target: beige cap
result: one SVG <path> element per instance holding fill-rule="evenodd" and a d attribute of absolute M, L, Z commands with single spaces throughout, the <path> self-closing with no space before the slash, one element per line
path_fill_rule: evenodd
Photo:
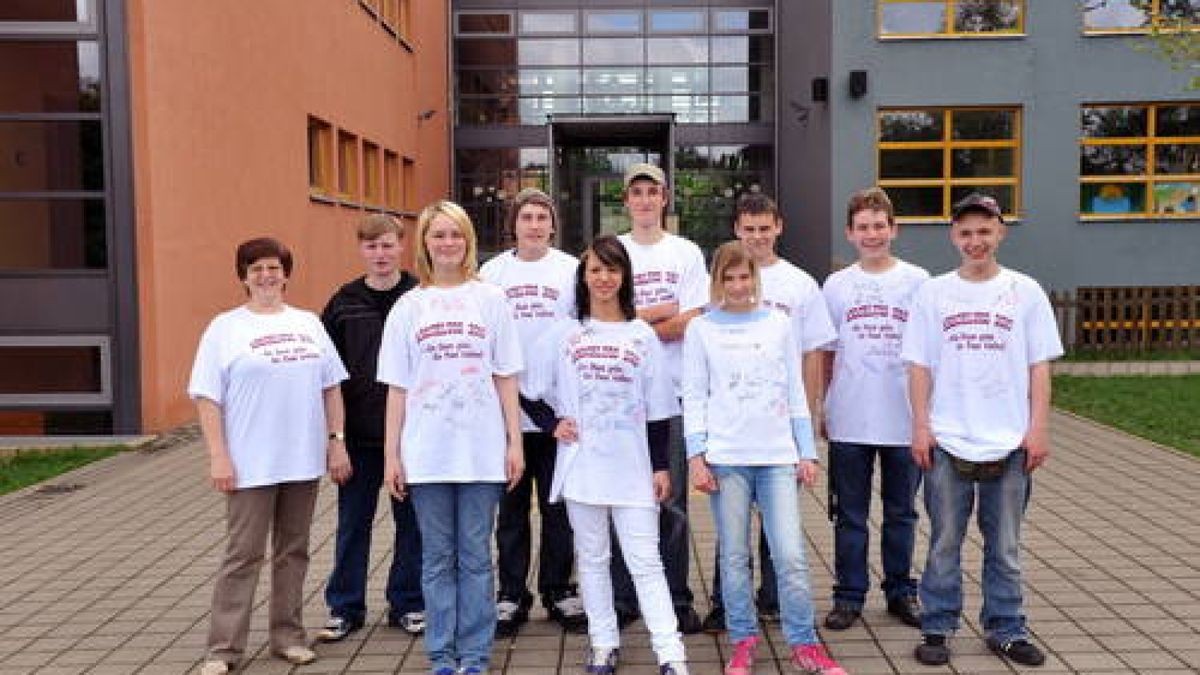
<path fill-rule="evenodd" d="M 624 187 L 628 188 L 633 181 L 639 178 L 647 178 L 661 185 L 666 185 L 665 175 L 661 168 L 652 164 L 646 163 L 636 163 L 629 167 L 625 173 L 624 178 Z"/>

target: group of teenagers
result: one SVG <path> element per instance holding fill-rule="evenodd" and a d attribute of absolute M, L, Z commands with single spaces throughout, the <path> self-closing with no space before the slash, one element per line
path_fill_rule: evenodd
<path fill-rule="evenodd" d="M 715 249 L 709 270 L 699 246 L 664 227 L 670 189 L 659 166 L 631 165 L 623 180 L 630 232 L 596 237 L 578 259 L 551 246 L 559 225 L 553 201 L 538 189 L 524 189 L 511 202 L 505 224 L 516 245 L 476 268 L 476 233 L 462 207 L 439 200 L 421 212 L 411 245 L 399 221 L 382 213 L 365 217 L 356 232 L 366 274 L 340 287 L 319 316 L 283 302 L 294 260 L 284 244 L 267 237 L 240 244 L 235 267 L 249 300 L 213 319 L 201 338 L 188 390 L 198 408 L 214 488 L 226 494 L 228 543 L 215 583 L 204 675 L 227 673 L 244 657 L 255 588 L 270 534 L 269 647 L 294 665 L 317 659 L 301 621 L 309 535 L 320 478 L 327 473 L 339 486 L 335 561 L 324 592 L 331 616 L 316 640 L 339 641 L 365 625 L 371 534 L 381 486 L 391 494 L 396 539 L 386 588 L 388 625 L 422 636 L 433 675 L 486 674 L 495 638 L 514 637 L 531 612 L 531 503 L 536 497 L 540 522 L 536 588 L 549 619 L 590 638 L 582 670 L 602 675 L 618 671 L 621 629 L 642 617 L 663 675 L 689 674 L 682 633 L 727 631 L 731 646 L 725 675 L 751 675 L 763 621 L 780 621 L 794 667 L 809 674 L 844 675 L 818 637 L 801 521 L 800 490 L 818 478 L 816 437 L 828 440 L 829 512 L 834 524 L 836 577 L 826 629 L 847 630 L 861 617 L 869 587 L 868 534 L 874 467 L 880 464 L 882 585 L 888 614 L 922 632 L 914 657 L 926 665 L 946 665 L 963 606 L 961 549 L 973 510 L 984 540 L 981 625 L 990 649 L 1019 665 L 1040 666 L 1045 656 L 1030 640 L 1023 609 L 1018 537 L 1034 471 L 1048 458 L 1049 362 L 1063 353 L 1047 296 L 1032 278 L 998 264 L 997 253 L 1007 229 L 995 199 L 974 193 L 954 206 L 949 238 L 962 259 L 957 269 L 935 277 L 891 252 L 898 233 L 892 203 L 879 187 L 858 191 L 847 203 L 845 234 L 858 259 L 820 285 L 775 252 L 784 219 L 769 196 L 748 192 L 736 202 L 732 240 Z M 689 585 L 688 490 L 708 494 L 717 535 L 711 611 L 700 620 Z M 921 480 L 932 534 L 920 583 L 911 574 Z M 762 525 L 757 549 L 762 586 L 754 593 L 751 537 L 755 512 Z M 399 268 L 405 245 L 413 246 L 415 277 Z"/>

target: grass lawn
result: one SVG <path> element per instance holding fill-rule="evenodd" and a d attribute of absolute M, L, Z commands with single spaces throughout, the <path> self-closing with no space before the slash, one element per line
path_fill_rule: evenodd
<path fill-rule="evenodd" d="M 1053 388 L 1053 401 L 1055 406 L 1145 438 L 1200 456 L 1200 419 L 1196 406 L 1200 398 L 1200 375 L 1175 376 L 1081 377 L 1055 376 Z"/>
<path fill-rule="evenodd" d="M 126 449 L 120 446 L 107 446 L 105 447 L 76 447 L 67 449 L 55 450 L 20 451 L 10 456 L 0 457 L 0 495 L 49 479 L 97 460 L 111 456 Z"/>
<path fill-rule="evenodd" d="M 1138 351 L 1074 349 L 1068 352 L 1061 360 L 1068 362 L 1091 362 L 1104 361 L 1108 362 L 1139 361 L 1185 361 L 1200 360 L 1200 350 L 1194 349 L 1155 350 Z"/>

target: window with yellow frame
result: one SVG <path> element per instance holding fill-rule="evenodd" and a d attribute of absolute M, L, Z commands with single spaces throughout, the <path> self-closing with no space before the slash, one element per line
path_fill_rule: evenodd
<path fill-rule="evenodd" d="M 310 194 L 330 196 L 334 193 L 334 153 L 333 128 L 329 123 L 309 115 L 308 120 L 308 165 Z"/>
<path fill-rule="evenodd" d="M 1083 106 L 1081 110 L 1080 184 L 1080 214 L 1085 220 L 1142 218 L 1200 218 L 1200 103 L 1176 103 L 1158 104 L 1099 104 Z"/>
<path fill-rule="evenodd" d="M 351 133 L 338 129 L 337 136 L 337 152 L 338 156 L 337 177 L 337 188 L 338 196 L 345 200 L 357 201 L 359 194 L 359 173 L 360 165 L 358 137 Z"/>
<path fill-rule="evenodd" d="M 910 222 L 942 222 L 950 220 L 951 205 L 974 191 L 994 196 L 1007 218 L 1017 218 L 1019 213 L 1021 161 L 1021 109 L 1014 107 L 973 107 L 968 108 L 925 108 L 883 109 L 878 112 L 878 152 L 877 183 L 887 191 L 895 206 L 898 220 Z"/>
<path fill-rule="evenodd" d="M 1085 33 L 1099 34 L 1133 32 L 1143 33 L 1155 30 L 1169 31 L 1200 30 L 1200 4 L 1194 0 L 1079 0 L 1082 10 Z"/>
<path fill-rule="evenodd" d="M 1025 32 L 1025 12 L 1026 0 L 877 0 L 879 36 L 885 38 L 964 38 L 1019 35 Z"/>

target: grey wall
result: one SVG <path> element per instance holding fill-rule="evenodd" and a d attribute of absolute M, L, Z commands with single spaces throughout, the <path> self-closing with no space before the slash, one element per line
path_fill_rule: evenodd
<path fill-rule="evenodd" d="M 879 107 L 920 106 L 1014 105 L 1023 107 L 1021 222 L 1012 227 L 1000 255 L 1003 264 L 1029 272 L 1047 288 L 1062 289 L 1085 285 L 1200 284 L 1200 220 L 1135 220 L 1124 222 L 1084 222 L 1079 219 L 1079 105 L 1097 102 L 1160 102 L 1200 99 L 1200 93 L 1185 91 L 1186 78 L 1152 56 L 1134 50 L 1138 37 L 1084 37 L 1078 2 L 1064 0 L 1027 2 L 1026 36 L 1013 38 L 880 41 L 876 36 L 875 2 L 781 2 L 779 26 L 781 49 L 788 44 L 793 53 L 781 55 L 781 83 L 793 89 L 816 63 L 799 63 L 825 38 L 813 32 L 819 24 L 792 23 L 812 19 L 832 8 L 829 179 L 825 208 L 810 201 L 809 187 L 782 187 L 795 179 L 820 183 L 821 155 L 818 141 L 802 134 L 796 139 L 781 138 L 781 191 L 786 190 L 790 224 L 803 219 L 802 230 L 825 226 L 831 262 L 853 260 L 853 252 L 842 236 L 844 200 L 852 191 L 876 182 L 875 113 Z M 938 273 L 957 263 L 944 225 L 904 226 L 897 248 L 899 255 Z M 869 94 L 860 100 L 849 99 L 846 86 L 847 73 L 854 68 L 869 72 Z M 786 100 L 801 93 L 782 91 L 781 131 L 788 136 L 799 132 L 786 117 Z M 813 233 L 811 244 L 818 245 L 823 238 Z M 826 271 L 813 264 L 814 275 Z"/>

